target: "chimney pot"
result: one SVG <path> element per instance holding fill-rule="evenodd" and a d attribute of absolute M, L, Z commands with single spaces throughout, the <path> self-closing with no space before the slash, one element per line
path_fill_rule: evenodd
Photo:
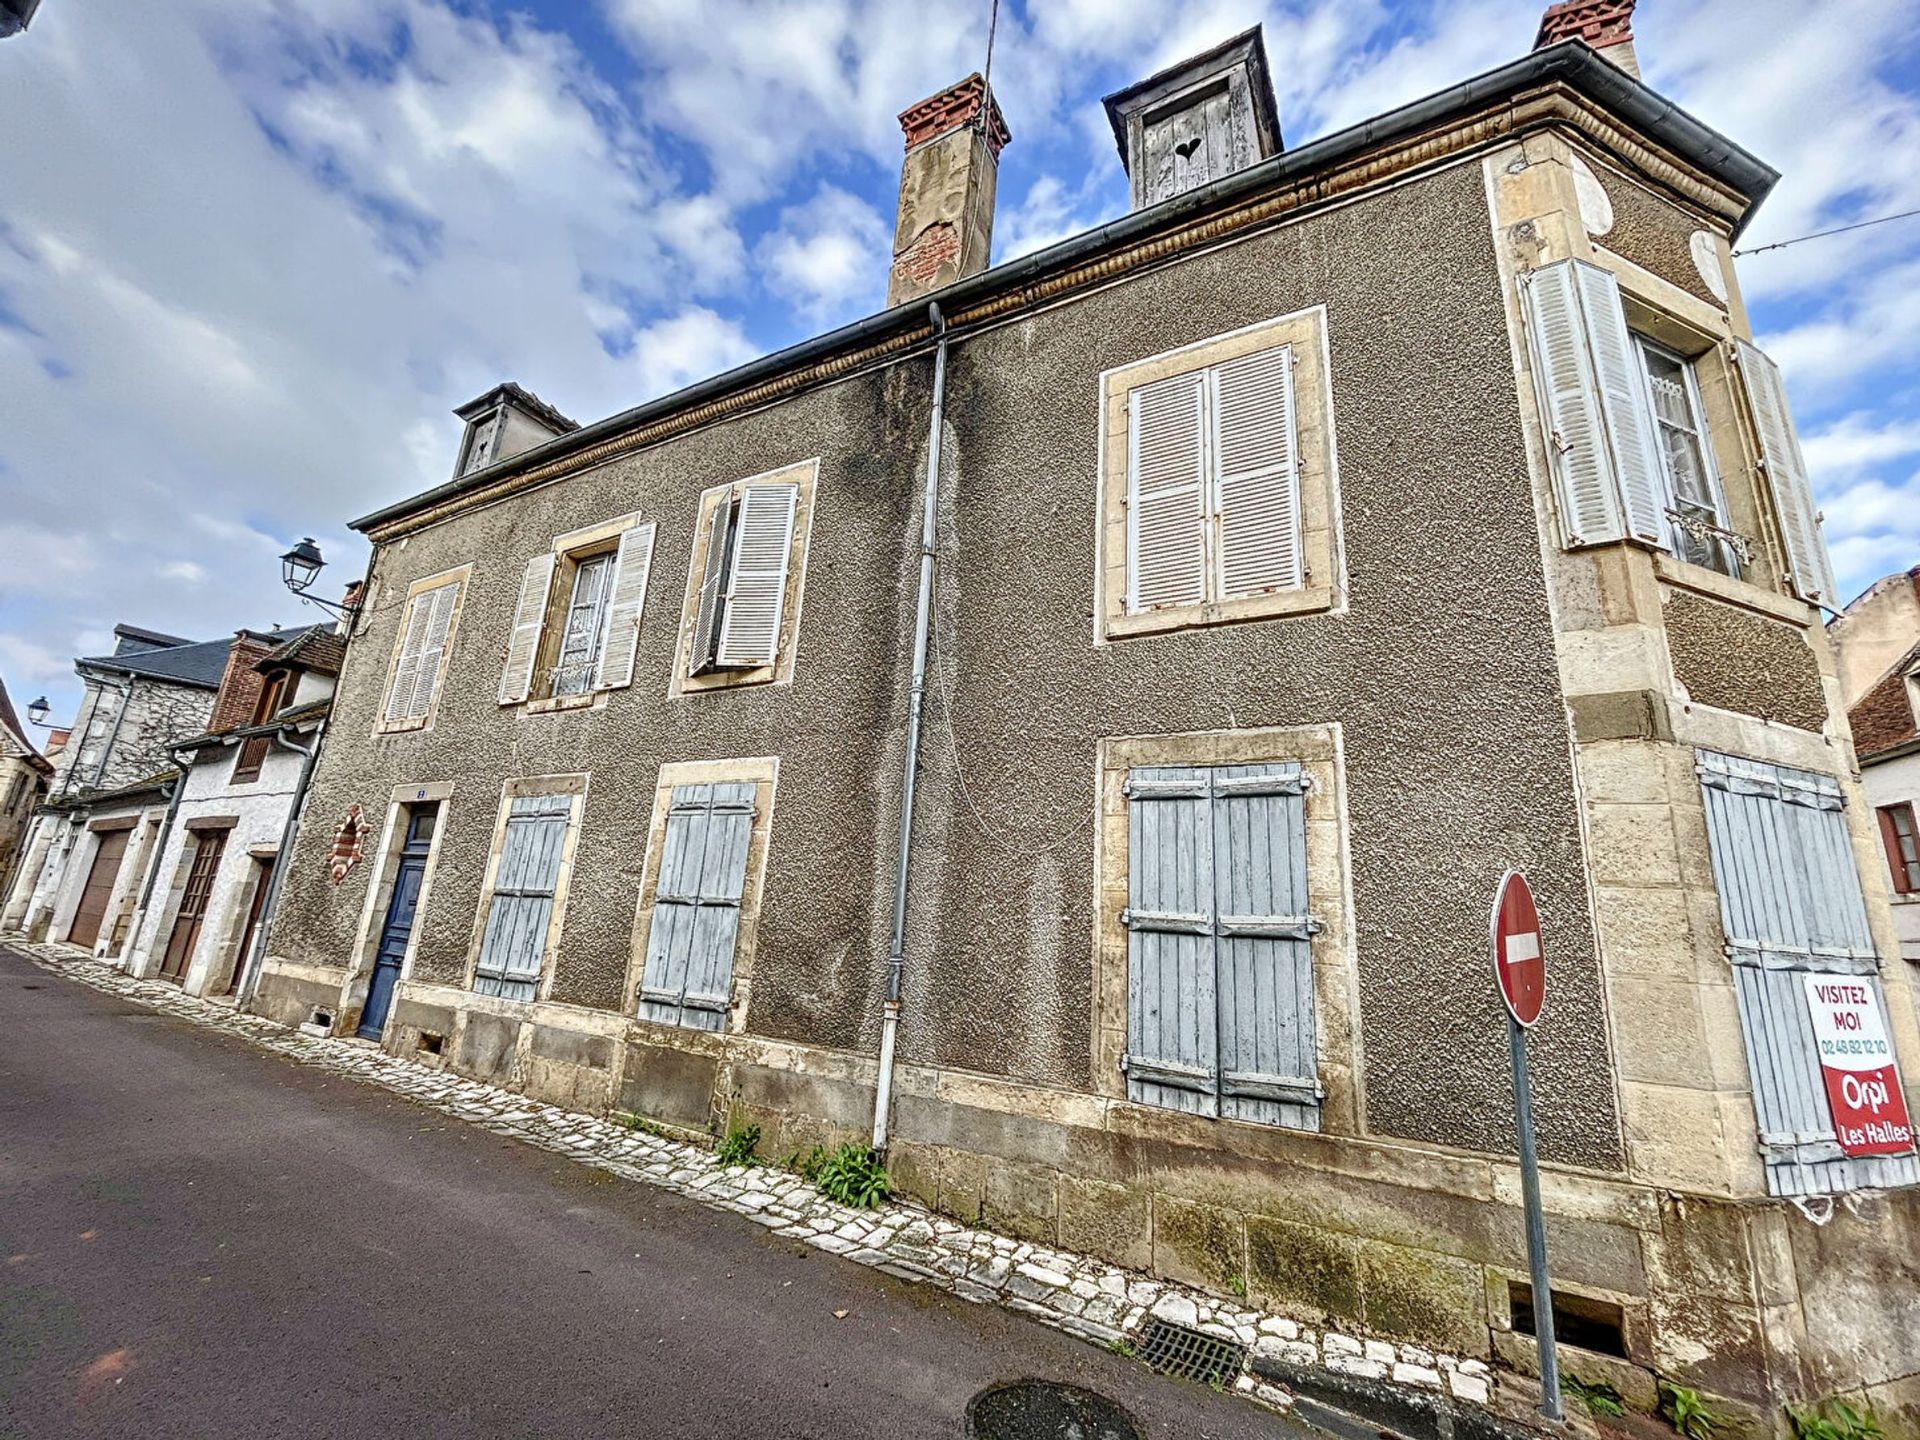
<path fill-rule="evenodd" d="M 1002 113 L 978 71 L 949 88 L 908 108 L 899 115 L 906 146 L 888 291 L 889 306 L 916 299 L 988 268 L 998 155 L 1011 138 Z"/>
<path fill-rule="evenodd" d="M 1631 27 L 1631 17 L 1637 0 L 1561 0 L 1544 11 L 1534 44 L 1536 50 L 1570 39 L 1581 39 L 1598 54 L 1638 80 L 1640 75 Z"/>

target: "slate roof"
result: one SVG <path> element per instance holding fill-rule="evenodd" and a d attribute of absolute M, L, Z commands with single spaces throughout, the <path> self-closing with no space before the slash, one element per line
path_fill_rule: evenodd
<path fill-rule="evenodd" d="M 78 658 L 76 664 L 81 667 L 138 675 L 170 683 L 217 690 L 224 675 L 233 638 L 229 637 L 114 655 Z M 282 629 L 269 632 L 244 630 L 239 633 L 276 646 L 284 643 L 298 632 Z"/>
<path fill-rule="evenodd" d="M 47 801 L 42 808 L 48 811 L 66 811 L 86 809 L 93 806 L 135 797 L 148 792 L 159 790 L 179 777 L 182 772 L 176 768 L 169 768 L 128 784 L 108 789 L 75 791 Z"/>
<path fill-rule="evenodd" d="M 123 622 L 114 627 L 113 634 L 123 642 L 134 642 L 131 647 L 124 645 L 115 653 L 129 653 L 130 649 L 168 648 L 195 643 L 189 639 L 151 630 Z"/>
<path fill-rule="evenodd" d="M 521 408 L 562 434 L 581 428 L 578 423 L 532 392 L 512 381 L 505 381 L 453 411 L 457 418 L 469 419 L 492 408 L 499 398 L 504 395 L 516 402 Z"/>
<path fill-rule="evenodd" d="M 249 736 L 272 733 L 287 727 L 295 727 L 326 718 L 333 700 L 329 697 L 280 712 L 270 721 L 240 726 L 221 732 L 205 732 L 175 743 L 170 748 L 174 750 L 196 750 L 213 745 L 227 745 Z"/>

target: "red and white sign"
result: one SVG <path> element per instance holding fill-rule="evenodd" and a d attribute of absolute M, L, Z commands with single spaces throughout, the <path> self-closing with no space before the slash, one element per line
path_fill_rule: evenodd
<path fill-rule="evenodd" d="M 1875 989 L 1866 978 L 1807 974 L 1803 980 L 1837 1138 L 1844 1152 L 1850 1155 L 1899 1154 L 1914 1149 L 1914 1136 Z"/>
<path fill-rule="evenodd" d="M 1529 1028 L 1539 1019 L 1544 1001 L 1544 958 L 1539 917 L 1527 879 L 1518 871 L 1508 871 L 1497 890 L 1492 913 L 1492 960 L 1503 998 L 1515 1021 Z"/>

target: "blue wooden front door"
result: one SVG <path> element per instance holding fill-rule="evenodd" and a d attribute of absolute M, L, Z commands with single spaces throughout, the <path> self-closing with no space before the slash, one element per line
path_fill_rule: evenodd
<path fill-rule="evenodd" d="M 356 1033 L 359 1038 L 378 1040 L 384 1029 L 415 918 L 438 808 L 426 807 L 413 812 L 395 876 L 391 896 L 381 933 L 367 998 Z"/>

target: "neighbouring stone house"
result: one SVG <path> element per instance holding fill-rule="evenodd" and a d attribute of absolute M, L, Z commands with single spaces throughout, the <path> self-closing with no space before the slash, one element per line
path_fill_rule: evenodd
<path fill-rule="evenodd" d="M 266 1014 L 337 1027 L 565 1105 L 628 1109 L 690 1130 L 758 1122 L 767 1154 L 883 1132 L 894 1183 L 938 1209 L 1365 1331 L 1532 1366 L 1504 1020 L 1490 974 L 1487 909 L 1504 870 L 1527 871 L 1546 919 L 1548 1004 L 1533 1045 L 1553 1270 L 1575 1372 L 1651 1407 L 1660 1375 L 1778 1431 L 1783 1401 L 1853 1389 L 1920 1425 L 1913 1148 L 1840 1127 L 1821 1087 L 1811 986 L 1840 978 L 1918 1077 L 1920 1044 L 1819 608 L 1832 583 L 1779 373 L 1754 346 L 1729 251 L 1775 172 L 1636 81 L 1624 2 L 1581 0 L 1549 10 L 1534 54 L 1348 130 L 1285 150 L 1257 31 L 1108 99 L 1136 210 L 1083 236 L 984 271 L 992 170 L 1008 132 L 978 77 L 909 110 L 892 310 L 584 428 L 510 388 L 476 401 L 452 480 L 356 521 L 375 553 L 257 995 Z"/>
<path fill-rule="evenodd" d="M 34 810 L 46 792 L 54 766 L 30 740 L 4 685 L 0 682 L 0 896 L 4 896 L 10 886 Z"/>
<path fill-rule="evenodd" d="M 157 882 L 133 924 L 133 937 L 122 958 L 122 967 L 135 976 L 174 981 L 189 993 L 222 996 L 237 993 L 270 905 L 276 861 L 291 818 L 298 809 L 324 727 L 345 643 L 330 624 L 288 632 L 271 648 L 237 639 L 206 732 L 180 740 L 171 748 L 185 768 L 157 856 Z"/>
<path fill-rule="evenodd" d="M 1827 627 L 1838 659 L 1843 703 L 1847 706 L 1865 795 L 1877 822 L 1901 955 L 1920 966 L 1920 753 L 1920 566 L 1878 580 Z"/>
<path fill-rule="evenodd" d="M 115 627 L 116 648 L 111 655 L 79 658 L 75 667 L 84 684 L 82 702 L 65 744 L 56 757 L 49 790 L 26 841 L 24 858 L 0 914 L 0 932 L 73 944 L 101 956 L 118 956 L 147 895 L 180 770 L 175 745 L 214 726 L 229 727 L 247 716 L 220 710 L 222 681 L 234 664 L 260 658 L 283 636 L 243 630 L 233 637 L 199 643 L 124 624 Z"/>

